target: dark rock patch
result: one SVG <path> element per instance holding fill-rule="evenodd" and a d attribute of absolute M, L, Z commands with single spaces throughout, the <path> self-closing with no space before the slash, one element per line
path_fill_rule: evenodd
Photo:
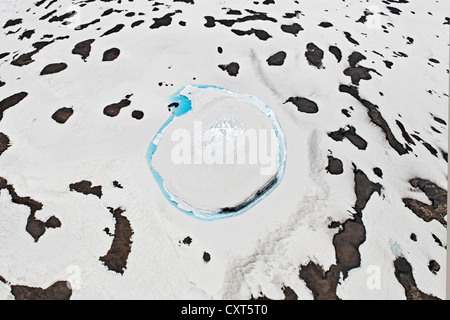
<path fill-rule="evenodd" d="M 120 189 L 123 189 L 123 186 L 117 181 L 113 181 L 113 186 Z"/>
<path fill-rule="evenodd" d="M 205 16 L 204 18 L 206 19 L 206 23 L 204 25 L 205 27 L 210 28 L 215 27 L 216 23 L 215 25 L 215 18 L 211 16 Z"/>
<path fill-rule="evenodd" d="M 86 28 L 99 22 L 100 22 L 100 19 L 97 18 L 90 22 L 83 24 L 80 25 L 76 27 L 75 28 L 76 31 L 82 30 Z"/>
<path fill-rule="evenodd" d="M 47 13 L 43 16 L 38 19 L 40 20 L 45 20 L 51 16 L 55 13 L 57 12 L 57 10 L 53 10 Z"/>
<path fill-rule="evenodd" d="M 0 156 L 11 146 L 9 137 L 6 135 L 0 132 Z"/>
<path fill-rule="evenodd" d="M 291 19 L 295 17 L 297 17 L 297 18 L 301 15 L 302 15 L 301 11 L 297 10 L 293 11 L 295 12 L 289 12 L 284 14 L 283 17 L 284 18 Z"/>
<path fill-rule="evenodd" d="M 247 12 L 251 13 L 251 15 L 237 18 L 235 19 L 216 19 L 211 16 L 205 16 L 206 21 L 205 26 L 209 28 L 214 27 L 217 22 L 228 27 L 232 27 L 236 23 L 241 23 L 249 21 L 254 21 L 258 20 L 265 21 L 277 22 L 277 20 L 271 17 L 267 16 L 267 13 L 257 12 L 252 10 L 246 9 Z M 230 10 L 226 13 L 228 14 L 241 15 L 242 13 L 238 10 Z"/>
<path fill-rule="evenodd" d="M 203 255 L 203 259 L 206 263 L 210 261 L 211 259 L 211 257 L 209 253 L 208 252 L 204 252 Z"/>
<path fill-rule="evenodd" d="M 351 67 L 344 70 L 344 74 L 351 77 L 352 84 L 357 85 L 359 85 L 360 80 L 368 80 L 372 79 L 372 78 L 369 72 L 373 71 L 377 73 L 375 69 L 368 68 L 360 66 L 358 67 Z"/>
<path fill-rule="evenodd" d="M 318 108 L 317 104 L 313 101 L 306 98 L 300 97 L 290 97 L 287 101 L 283 102 L 286 103 L 290 102 L 292 103 L 296 106 L 299 112 L 310 113 L 317 113 L 319 109 Z"/>
<path fill-rule="evenodd" d="M 143 20 L 139 20 L 134 22 L 131 24 L 131 27 L 134 28 L 140 25 L 146 21 Z"/>
<path fill-rule="evenodd" d="M 357 45 L 359 45 L 359 42 L 354 39 L 349 32 L 344 32 L 344 34 L 347 40 L 351 43 Z"/>
<path fill-rule="evenodd" d="M 403 138 L 407 141 L 407 143 L 414 145 L 416 145 L 414 141 L 410 136 L 406 130 L 403 124 L 398 120 L 396 120 L 396 123 L 397 125 L 400 129 L 402 133 Z"/>
<path fill-rule="evenodd" d="M 33 46 L 36 50 L 41 50 L 45 47 L 55 42 L 55 40 L 59 40 L 63 39 L 59 37 L 51 41 L 41 41 L 33 43 L 32 47 Z"/>
<path fill-rule="evenodd" d="M 226 65 L 225 64 L 219 65 L 219 68 L 225 71 L 231 76 L 237 76 L 240 67 L 238 63 L 234 62 L 232 62 Z"/>
<path fill-rule="evenodd" d="M 242 12 L 240 10 L 230 9 L 226 12 L 226 14 L 231 15 L 242 15 Z"/>
<path fill-rule="evenodd" d="M 190 245 L 192 242 L 192 238 L 189 236 L 188 236 L 182 240 L 182 243 L 188 245 Z"/>
<path fill-rule="evenodd" d="M 57 217 L 53 216 L 49 218 L 44 224 L 46 228 L 58 228 L 62 226 L 61 222 Z"/>
<path fill-rule="evenodd" d="M 444 246 L 441 240 L 434 234 L 432 234 L 432 236 L 434 240 L 440 247 L 444 247 Z"/>
<path fill-rule="evenodd" d="M 118 58 L 118 57 L 120 54 L 120 49 L 116 48 L 113 48 L 106 50 L 103 55 L 102 61 L 113 61 Z"/>
<path fill-rule="evenodd" d="M 442 132 L 435 128 L 436 127 L 431 126 L 430 128 L 433 129 L 431 130 L 437 133 L 441 134 Z"/>
<path fill-rule="evenodd" d="M 341 109 L 341 113 L 343 114 L 348 118 L 352 117 L 351 116 L 350 112 L 346 109 Z"/>
<path fill-rule="evenodd" d="M 434 260 L 430 260 L 429 262 L 428 269 L 434 274 L 435 274 L 440 270 L 440 266 L 438 262 Z"/>
<path fill-rule="evenodd" d="M 335 57 L 338 63 L 339 62 L 340 62 L 342 58 L 342 53 L 340 49 L 336 46 L 330 46 L 329 48 L 329 52 L 333 54 Z"/>
<path fill-rule="evenodd" d="M 150 27 L 152 29 L 156 29 L 163 26 L 168 26 L 171 24 L 172 20 L 172 16 L 175 15 L 175 12 L 171 12 L 173 13 L 169 13 L 160 18 L 153 18 L 154 22 Z"/>
<path fill-rule="evenodd" d="M 322 50 L 313 43 L 308 43 L 306 47 L 307 51 L 306 50 L 305 55 L 310 65 L 312 65 L 319 69 L 323 68 L 322 63 L 322 61 L 324 54 L 323 50 Z"/>
<path fill-rule="evenodd" d="M 368 112 L 367 113 L 372 122 L 378 126 L 384 131 L 386 139 L 391 147 L 400 155 L 408 153 L 408 150 L 401 144 L 398 141 L 393 134 L 388 124 L 379 111 L 377 106 L 372 104 L 371 102 L 361 98 L 359 95 L 358 88 L 355 86 L 339 85 L 339 91 L 347 93 L 351 95 L 367 108 Z"/>
<path fill-rule="evenodd" d="M 417 235 L 415 233 L 411 233 L 410 238 L 412 241 L 417 242 Z"/>
<path fill-rule="evenodd" d="M 66 19 L 67 19 L 71 18 L 77 14 L 77 12 L 75 11 L 71 11 L 59 16 L 54 16 L 49 19 L 49 22 L 62 22 Z"/>
<path fill-rule="evenodd" d="M 417 200 L 408 198 L 404 198 L 402 199 L 406 207 L 412 211 L 420 218 L 427 222 L 434 220 L 436 220 L 444 226 L 448 225 L 444 218 L 447 214 L 447 191 L 439 187 L 434 183 L 428 180 L 417 178 L 409 180 L 410 185 L 415 188 L 418 188 L 425 193 L 425 194 L 432 203 L 433 204 L 429 205 Z"/>
<path fill-rule="evenodd" d="M 383 173 L 381 169 L 378 167 L 377 167 L 373 168 L 373 170 L 374 174 L 381 178 L 383 177 Z"/>
<path fill-rule="evenodd" d="M 396 139 L 391 130 L 388 124 L 379 111 L 377 106 L 370 103 L 366 105 L 368 111 L 368 115 L 372 122 L 381 128 L 385 132 L 385 136 L 390 146 L 395 150 L 396 150 L 399 155 L 402 155 L 408 153 L 404 146 Z"/>
<path fill-rule="evenodd" d="M 35 32 L 35 30 L 26 30 L 19 36 L 19 40 L 23 40 L 25 38 L 30 39 L 31 37 Z"/>
<path fill-rule="evenodd" d="M 258 295 L 255 299 L 252 294 L 249 300 L 252 301 L 268 301 L 273 299 L 268 298 L 266 295 L 261 292 L 260 291 L 259 296 Z"/>
<path fill-rule="evenodd" d="M 124 26 L 124 24 L 117 24 L 116 26 L 111 29 L 107 31 L 99 37 L 101 37 L 106 36 L 111 34 L 116 33 L 122 30 Z"/>
<path fill-rule="evenodd" d="M 72 54 L 79 55 L 80 55 L 83 60 L 87 60 L 86 59 L 90 54 L 91 48 L 91 44 L 96 40 L 92 39 L 88 39 L 90 40 L 85 40 L 76 44 L 72 51 Z"/>
<path fill-rule="evenodd" d="M 18 19 L 11 19 L 7 21 L 3 27 L 4 29 L 9 27 L 17 25 L 22 23 L 22 19 L 20 18 L 16 18 Z"/>
<path fill-rule="evenodd" d="M 122 99 L 120 102 L 111 104 L 105 107 L 103 111 L 104 114 L 110 117 L 114 117 L 118 115 L 119 114 L 121 109 L 126 107 L 130 105 L 131 103 L 132 102 L 128 99 Z"/>
<path fill-rule="evenodd" d="M 94 195 L 101 199 L 102 195 L 102 186 L 98 186 L 92 187 L 92 182 L 84 180 L 81 181 L 76 183 L 73 183 L 69 185 L 70 191 L 75 191 L 81 193 L 85 195 L 90 195 L 88 194 Z"/>
<path fill-rule="evenodd" d="M 328 270 L 324 272 L 323 267 L 312 261 L 305 265 L 300 266 L 299 276 L 311 291 L 315 300 L 340 300 L 336 293 L 336 289 L 340 279 L 341 272 L 342 272 L 344 281 L 346 279 L 350 270 L 360 266 L 360 259 L 359 246 L 365 241 L 366 233 L 362 218 L 362 211 L 374 191 L 380 194 L 382 186 L 374 183 L 369 180 L 364 172 L 354 167 L 355 181 L 355 192 L 357 199 L 354 207 L 356 211 L 352 218 L 348 219 L 342 225 L 338 223 L 337 227 L 342 227 L 333 238 L 333 245 L 335 248 L 336 264 L 332 264 Z"/>
<path fill-rule="evenodd" d="M 132 117 L 135 119 L 140 120 L 144 117 L 144 113 L 142 111 L 138 110 L 134 110 L 132 113 Z"/>
<path fill-rule="evenodd" d="M 446 125 L 447 125 L 446 121 L 438 117 L 435 116 L 433 117 L 434 121 L 435 121 L 441 124 Z"/>
<path fill-rule="evenodd" d="M 393 62 L 387 60 L 383 60 L 383 62 L 384 62 L 386 67 L 390 69 L 391 69 L 391 68 L 393 64 Z"/>
<path fill-rule="evenodd" d="M 73 108 L 64 107 L 59 109 L 52 115 L 52 119 L 56 121 L 57 123 L 64 124 L 73 114 L 74 113 Z"/>
<path fill-rule="evenodd" d="M 128 219 L 121 214 L 126 211 L 121 208 L 114 209 L 112 208 L 108 208 L 113 215 L 115 222 L 115 228 L 113 241 L 110 248 L 105 256 L 100 257 L 99 260 L 103 262 L 108 269 L 115 272 L 123 275 L 127 266 L 128 257 L 131 251 L 132 240 L 131 239 L 133 232 L 131 225 Z"/>
<path fill-rule="evenodd" d="M 101 14 L 101 17 L 107 16 L 113 13 L 115 11 L 111 8 L 110 8 L 106 10 Z"/>
<path fill-rule="evenodd" d="M 391 6 L 387 6 L 387 8 L 391 13 L 396 15 L 400 15 L 401 12 L 403 12 L 399 9 Z"/>
<path fill-rule="evenodd" d="M 349 85 L 340 85 L 339 87 L 339 91 L 342 92 L 350 94 L 350 95 L 356 99 L 361 102 L 361 97 L 360 99 L 358 87 Z"/>
<path fill-rule="evenodd" d="M 336 262 L 344 276 L 344 280 L 348 275 L 349 271 L 360 266 L 360 258 L 359 247 L 365 240 L 366 231 L 364 225 L 360 221 L 352 220 L 347 220 L 342 226 L 343 228 L 333 237 L 333 242 L 336 252 Z"/>
<path fill-rule="evenodd" d="M 329 270 L 325 272 L 322 267 L 314 262 L 310 261 L 308 264 L 300 266 L 299 277 L 304 280 L 305 284 L 311 291 L 313 295 L 314 300 L 340 300 L 336 293 L 337 286 L 339 282 L 340 275 L 340 271 L 337 265 L 331 265 Z"/>
<path fill-rule="evenodd" d="M 322 22 L 318 25 L 323 28 L 328 28 L 333 26 L 333 24 L 329 22 Z"/>
<path fill-rule="evenodd" d="M 292 34 L 295 36 L 297 36 L 298 32 L 304 30 L 298 23 L 294 23 L 290 25 L 281 25 L 281 30 L 284 32 Z"/>
<path fill-rule="evenodd" d="M 4 111 L 16 105 L 20 102 L 26 97 L 28 96 L 28 93 L 24 92 L 20 92 L 6 98 L 1 101 L 0 102 L 0 121 L 2 120 Z"/>
<path fill-rule="evenodd" d="M 328 156 L 328 166 L 324 169 L 328 170 L 326 171 L 333 175 L 338 175 L 343 173 L 343 164 L 341 160 L 337 158 L 330 156 Z"/>
<path fill-rule="evenodd" d="M 272 66 L 279 66 L 283 65 L 287 55 L 284 51 L 279 51 L 271 56 L 266 60 L 269 65 Z"/>
<path fill-rule="evenodd" d="M 366 59 L 366 57 L 362 54 L 359 52 L 355 51 L 351 53 L 353 54 L 349 54 L 348 61 L 351 67 L 356 67 L 359 62 Z"/>
<path fill-rule="evenodd" d="M 59 281 L 44 289 L 36 287 L 31 287 L 20 285 L 11 285 L 11 292 L 15 299 L 16 300 L 70 300 L 71 294 L 72 296 L 72 291 L 70 283 L 66 281 Z"/>
<path fill-rule="evenodd" d="M 50 64 L 45 67 L 44 68 L 40 73 L 41 76 L 44 75 L 59 73 L 67 68 L 67 64 L 65 63 L 52 63 L 54 64 Z"/>
<path fill-rule="evenodd" d="M 292 288 L 288 286 L 284 286 L 282 289 L 283 293 L 285 297 L 284 300 L 298 300 L 298 296 Z"/>
<path fill-rule="evenodd" d="M 250 35 L 254 34 L 258 39 L 265 41 L 270 38 L 272 38 L 272 36 L 265 31 L 264 30 L 254 29 L 252 27 L 252 29 L 245 31 L 240 30 L 236 29 L 232 29 L 231 31 L 239 36 Z"/>
<path fill-rule="evenodd" d="M 403 257 L 398 257 L 394 260 L 395 276 L 404 289 L 407 300 L 441 300 L 433 295 L 426 294 L 418 288 L 413 275 L 413 271 L 411 266 L 409 262 Z"/>
<path fill-rule="evenodd" d="M 24 205 L 28 207 L 30 211 L 30 214 L 27 219 L 27 223 L 25 229 L 33 238 L 36 243 L 45 232 L 46 230 L 46 223 L 35 218 L 35 213 L 43 208 L 43 204 L 39 202 L 28 197 L 22 197 L 17 194 L 13 185 L 9 184 L 6 179 L 0 177 L 0 189 L 6 189 L 9 193 L 11 197 L 11 201 L 16 204 L 20 205 Z M 57 217 L 52 217 L 47 220 L 49 227 L 60 227 L 58 226 L 54 226 L 54 222 Z"/>
<path fill-rule="evenodd" d="M 179 105 L 180 104 L 175 102 L 168 105 L 168 111 L 171 112 L 172 110 L 173 109 L 178 107 Z"/>
<path fill-rule="evenodd" d="M 345 130 L 345 128 L 340 128 L 339 130 L 332 132 L 328 133 L 329 137 L 336 141 L 343 141 L 344 138 L 346 138 L 354 145 L 360 150 L 365 150 L 367 147 L 367 142 L 360 136 L 356 133 L 356 129 L 352 126 L 348 126 Z"/>
<path fill-rule="evenodd" d="M 371 196 L 376 191 L 380 196 L 381 194 L 382 185 L 378 183 L 374 183 L 367 178 L 366 174 L 362 170 L 356 169 L 355 172 L 355 192 L 356 196 L 355 209 L 358 215 L 362 217 L 362 211 L 365 207 Z"/>
<path fill-rule="evenodd" d="M 424 142 L 422 143 L 431 154 L 436 157 L 438 156 L 438 151 L 427 142 Z"/>

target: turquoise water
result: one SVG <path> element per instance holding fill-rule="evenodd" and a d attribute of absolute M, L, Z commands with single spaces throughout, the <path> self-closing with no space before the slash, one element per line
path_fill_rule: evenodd
<path fill-rule="evenodd" d="M 239 215 L 245 212 L 269 195 L 280 183 L 284 175 L 286 159 L 286 143 L 284 135 L 278 122 L 270 107 L 265 104 L 259 99 L 253 96 L 247 95 L 239 95 L 257 104 L 260 108 L 271 120 L 276 136 L 279 140 L 278 174 L 270 183 L 260 190 L 252 197 L 242 204 L 237 207 L 231 208 L 221 208 L 218 212 L 206 213 L 202 213 L 195 209 L 189 210 L 180 207 L 180 204 L 176 202 L 167 189 L 161 176 L 152 164 L 152 158 L 157 149 L 159 141 L 164 133 L 164 130 L 178 117 L 180 117 L 193 110 L 189 92 L 187 96 L 180 93 L 188 86 L 185 86 L 168 99 L 169 104 L 178 103 L 177 107 L 172 108 L 172 114 L 158 131 L 148 147 L 146 158 L 153 176 L 166 199 L 174 206 L 181 211 L 195 218 L 202 220 L 212 221 Z M 197 89 L 208 89 L 210 88 L 219 90 L 231 96 L 239 97 L 231 91 L 220 87 L 208 85 L 188 85 Z"/>

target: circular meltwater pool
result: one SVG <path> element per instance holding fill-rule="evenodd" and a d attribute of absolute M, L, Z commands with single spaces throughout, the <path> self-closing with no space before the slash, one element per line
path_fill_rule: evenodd
<path fill-rule="evenodd" d="M 209 221 L 240 215 L 269 195 L 280 183 L 284 175 L 287 151 L 285 136 L 272 110 L 261 100 L 253 96 L 236 93 L 220 87 L 203 85 L 187 85 L 169 98 L 171 115 L 158 131 L 148 147 L 147 160 L 152 173 L 162 192 L 169 202 L 181 211 L 196 218 Z"/>

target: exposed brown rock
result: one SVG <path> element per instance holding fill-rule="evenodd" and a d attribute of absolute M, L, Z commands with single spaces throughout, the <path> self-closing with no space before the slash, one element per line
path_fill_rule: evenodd
<path fill-rule="evenodd" d="M 81 181 L 76 183 L 74 183 L 69 185 L 70 191 L 75 191 L 87 195 L 91 194 L 96 196 L 99 198 L 103 197 L 102 196 L 102 186 L 98 186 L 92 187 L 92 182 L 84 180 Z"/>
<path fill-rule="evenodd" d="M 59 109 L 52 115 L 52 119 L 56 121 L 57 123 L 64 124 L 73 114 L 73 108 L 64 107 Z"/>
<path fill-rule="evenodd" d="M 1 101 L 0 102 L 0 121 L 2 120 L 4 111 L 16 105 L 20 102 L 26 97 L 28 96 L 28 93 L 26 92 L 20 92 L 6 98 Z"/>
<path fill-rule="evenodd" d="M 128 219 L 121 214 L 125 211 L 120 208 L 115 209 L 111 208 L 108 208 L 113 215 L 116 222 L 115 227 L 114 236 L 112 244 L 106 255 L 99 258 L 99 260 L 103 262 L 108 269 L 117 273 L 124 274 L 127 264 L 127 260 L 129 255 L 131 251 L 132 240 L 131 239 L 133 232 L 131 225 Z"/>
<path fill-rule="evenodd" d="M 10 141 L 8 136 L 0 132 L 0 155 L 2 155 L 10 146 Z"/>
<path fill-rule="evenodd" d="M 91 44 L 96 40 L 92 39 L 88 39 L 80 42 L 76 44 L 72 51 L 72 54 L 80 55 L 83 60 L 87 60 L 86 59 L 90 54 L 91 48 Z"/>
<path fill-rule="evenodd" d="M 131 103 L 131 101 L 127 99 L 122 99 L 120 102 L 111 104 L 105 107 L 103 111 L 104 114 L 108 116 L 113 117 L 117 116 L 120 112 L 121 109 L 126 107 L 130 105 Z"/>
<path fill-rule="evenodd" d="M 67 68 L 67 64 L 65 63 L 55 63 L 47 65 L 41 72 L 40 75 L 47 75 L 61 72 Z"/>
<path fill-rule="evenodd" d="M 418 289 L 413 275 L 413 271 L 411 266 L 409 262 L 403 257 L 398 257 L 394 262 L 395 274 L 396 278 L 405 289 L 405 293 L 407 300 L 440 300 L 440 299 L 432 295 L 427 294 Z"/>
<path fill-rule="evenodd" d="M 428 180 L 418 178 L 412 179 L 409 182 L 413 187 L 418 188 L 423 191 L 433 204 L 429 205 L 422 202 L 414 199 L 406 198 L 402 199 L 406 207 L 413 211 L 416 215 L 422 219 L 427 222 L 434 220 L 436 220 L 446 227 L 447 223 L 444 218 L 447 214 L 447 191 L 439 187 L 434 183 Z"/>
<path fill-rule="evenodd" d="M 11 291 L 12 295 L 14 296 L 16 300 L 69 300 L 72 294 L 72 290 L 70 288 L 70 283 L 66 281 L 58 281 L 53 284 L 49 287 L 45 289 L 40 288 L 36 287 L 31 287 L 20 285 L 11 285 Z"/>

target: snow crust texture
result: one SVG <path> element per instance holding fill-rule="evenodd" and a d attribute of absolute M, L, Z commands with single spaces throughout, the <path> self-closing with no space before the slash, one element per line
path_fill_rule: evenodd
<path fill-rule="evenodd" d="M 415 299 L 445 299 L 446 284 L 449 36 L 449 1 L 386 0 L 354 1 L 278 1 L 196 0 L 182 1 L 69 0 L 3 1 L 0 7 L 0 299 Z M 187 84 L 216 86 L 261 99 L 270 107 L 284 131 L 288 150 L 283 180 L 272 193 L 240 216 L 216 221 L 202 221 L 183 214 L 166 200 L 147 165 L 146 153 L 149 143 L 174 110 L 167 99 Z"/>

